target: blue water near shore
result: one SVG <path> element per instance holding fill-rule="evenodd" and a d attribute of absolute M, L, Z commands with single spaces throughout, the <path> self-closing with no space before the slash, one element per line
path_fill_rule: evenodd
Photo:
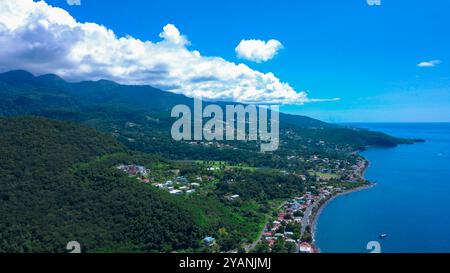
<path fill-rule="evenodd" d="M 368 241 L 379 241 L 381 245 L 381 251 L 390 253 L 407 252 L 450 252 L 450 124 L 351 124 L 354 126 L 384 132 L 397 137 L 418 138 L 426 140 L 426 142 L 412 145 L 401 145 L 395 148 L 371 148 L 361 154 L 371 162 L 366 174 L 366 178 L 377 183 L 376 187 L 338 197 L 326 206 L 319 217 L 315 237 L 316 243 L 322 252 L 329 253 L 360 253 L 369 252 L 366 248 Z M 385 239 L 379 239 L 379 234 L 389 234 Z"/>

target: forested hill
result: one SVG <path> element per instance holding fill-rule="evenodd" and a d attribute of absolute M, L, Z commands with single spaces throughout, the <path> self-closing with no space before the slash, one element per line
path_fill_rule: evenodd
<path fill-rule="evenodd" d="M 199 228 L 191 212 L 185 209 L 185 205 L 175 200 L 169 195 L 132 180 L 116 170 L 109 164 L 102 165 L 97 159 L 114 153 L 125 153 L 125 148 L 113 138 L 89 128 L 67 122 L 52 121 L 44 118 L 28 117 L 0 119 L 0 252 L 66 252 L 66 246 L 69 241 L 75 240 L 80 242 L 84 251 L 168 251 L 197 247 L 200 239 Z M 95 164 L 81 164 L 88 162 L 95 162 Z"/>
<path fill-rule="evenodd" d="M 179 154 L 181 145 L 170 141 L 170 127 L 174 120 L 170 116 L 170 111 L 174 105 L 181 104 L 192 105 L 193 100 L 185 96 L 164 91 L 148 86 L 127 86 L 104 80 L 70 83 L 55 75 L 45 75 L 36 77 L 28 72 L 19 70 L 0 74 L 0 116 L 35 115 L 59 119 L 77 121 L 105 132 L 115 134 L 121 142 L 131 148 L 147 152 L 157 152 L 167 156 L 186 156 Z M 391 137 L 385 134 L 350 128 L 344 128 L 307 117 L 280 113 L 280 117 L 282 145 L 287 144 L 292 147 L 292 141 L 286 138 L 290 135 L 292 140 L 303 139 L 303 144 L 320 140 L 335 145 L 344 145 L 351 146 L 356 149 L 369 145 L 394 146 L 400 143 L 410 143 L 411 141 Z M 151 139 L 155 139 L 170 143 L 151 144 Z M 128 124 L 128 128 L 123 128 L 124 124 Z M 173 153 L 174 146 L 177 152 Z M 183 146 L 187 150 L 193 150 Z"/>
<path fill-rule="evenodd" d="M 67 111 L 79 109 L 80 106 L 103 106 L 155 112 L 162 112 L 167 116 L 174 105 L 183 104 L 191 105 L 193 100 L 185 96 L 164 91 L 148 86 L 137 86 L 121 85 L 114 82 L 104 80 L 96 81 L 86 81 L 75 83 L 70 83 L 65 81 L 56 75 L 50 74 L 37 77 L 26 71 L 18 70 L 0 74 L 0 92 L 4 95 L 10 95 L 3 98 L 0 105 L 0 115 L 22 114 L 25 110 L 28 113 L 45 109 L 51 109 L 68 107 Z M 328 127 L 332 125 L 304 116 L 282 114 L 282 119 L 288 123 L 291 123 L 301 127 Z"/>

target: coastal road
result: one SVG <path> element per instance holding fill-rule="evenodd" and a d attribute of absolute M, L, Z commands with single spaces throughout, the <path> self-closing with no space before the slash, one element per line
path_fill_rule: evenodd
<path fill-rule="evenodd" d="M 321 198 L 313 203 L 313 204 L 307 207 L 302 218 L 301 223 L 301 238 L 303 238 L 303 237 L 306 227 L 311 225 L 312 215 L 313 211 L 322 200 L 324 198 Z"/>
<path fill-rule="evenodd" d="M 264 232 L 266 228 L 267 224 L 265 224 L 259 235 L 257 240 L 252 243 L 245 246 L 244 247 L 244 248 L 247 254 L 248 253 L 255 248 L 258 243 L 262 240 Z M 279 210 L 288 202 L 283 202 L 282 204 L 278 206 L 277 210 Z"/>

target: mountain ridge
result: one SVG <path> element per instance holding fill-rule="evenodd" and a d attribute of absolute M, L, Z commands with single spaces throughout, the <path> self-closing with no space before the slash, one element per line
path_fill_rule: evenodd
<path fill-rule="evenodd" d="M 54 74 L 47 74 L 36 77 L 32 74 L 23 70 L 16 70 L 0 74 L 0 83 L 4 84 L 0 91 L 2 98 L 0 102 L 0 115 L 41 115 L 58 119 L 70 119 L 79 120 L 90 113 L 90 120 L 105 119 L 105 116 L 133 116 L 141 118 L 150 115 L 152 120 L 161 120 L 166 126 L 164 130 L 170 132 L 170 123 L 174 122 L 170 116 L 170 112 L 173 106 L 180 104 L 193 106 L 193 99 L 186 96 L 165 91 L 146 85 L 124 85 L 105 80 L 94 81 L 68 82 Z M 346 143 L 357 146 L 362 149 L 367 145 L 393 146 L 404 143 L 412 143 L 415 141 L 396 138 L 382 133 L 353 128 L 348 128 L 324 122 L 304 116 L 280 113 L 280 124 L 286 130 L 292 129 L 300 133 L 339 143 Z M 222 107 L 226 104 L 237 104 L 232 102 L 215 102 Z M 205 105 L 213 102 L 204 102 Z"/>
<path fill-rule="evenodd" d="M 177 103 L 188 103 L 193 99 L 184 95 L 161 90 L 148 85 L 125 85 L 117 83 L 116 82 L 102 79 L 95 81 L 68 82 L 56 74 L 44 74 L 39 76 L 35 76 L 30 72 L 23 70 L 13 70 L 4 73 L 0 73 L 0 81 L 12 84 L 22 83 L 31 84 L 38 84 L 49 87 L 61 88 L 65 88 L 79 95 L 81 95 L 91 91 L 91 88 L 97 88 L 100 86 L 104 88 L 102 91 L 108 90 L 110 88 L 131 88 L 139 95 L 144 95 L 144 93 L 161 96 L 165 99 L 176 99 Z M 296 122 L 296 119 L 300 119 L 310 126 L 316 126 L 320 127 L 329 126 L 335 126 L 306 116 L 296 115 L 284 113 L 279 113 L 282 115 L 289 118 L 290 122 Z M 206 104 L 211 103 L 215 103 L 222 105 L 229 103 L 232 104 L 241 104 L 236 102 L 216 101 L 205 101 Z"/>

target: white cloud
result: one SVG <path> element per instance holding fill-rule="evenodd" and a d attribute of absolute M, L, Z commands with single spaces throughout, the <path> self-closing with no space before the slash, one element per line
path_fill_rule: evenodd
<path fill-rule="evenodd" d="M 418 64 L 416 65 L 419 67 L 434 67 L 442 62 L 439 60 L 433 60 L 431 61 L 427 61 L 421 62 Z"/>
<path fill-rule="evenodd" d="M 197 51 L 186 48 L 189 42 L 174 25 L 166 25 L 160 35 L 163 40 L 156 42 L 139 40 L 132 37 L 117 37 L 113 31 L 95 23 L 79 23 L 65 10 L 51 6 L 43 1 L 35 2 L 31 0 L 0 0 L 0 70 L 25 69 L 35 74 L 55 73 L 70 81 L 108 79 L 124 84 L 148 84 L 162 89 L 192 97 L 199 96 L 209 99 L 230 100 L 242 102 L 294 104 L 301 104 L 311 101 L 305 92 L 296 92 L 289 84 L 281 82 L 274 74 L 256 71 L 243 64 L 236 64 L 219 57 L 204 57 Z"/>
<path fill-rule="evenodd" d="M 159 33 L 159 37 L 169 42 L 174 44 L 183 46 L 185 45 L 189 45 L 190 43 L 185 36 L 181 35 L 180 31 L 172 24 L 167 24 L 167 25 L 163 27 L 163 32 Z"/>
<path fill-rule="evenodd" d="M 67 0 L 67 4 L 72 6 L 73 5 L 77 5 L 77 6 L 81 5 L 81 0 Z"/>
<path fill-rule="evenodd" d="M 266 42 L 261 40 L 242 40 L 239 44 L 235 49 L 238 57 L 244 59 L 260 63 L 261 62 L 265 62 L 273 58 L 283 46 L 279 41 L 273 39 Z"/>

